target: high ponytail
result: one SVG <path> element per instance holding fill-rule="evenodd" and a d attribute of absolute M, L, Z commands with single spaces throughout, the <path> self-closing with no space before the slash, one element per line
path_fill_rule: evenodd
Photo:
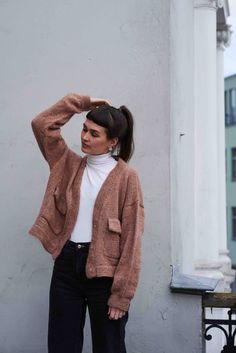
<path fill-rule="evenodd" d="M 134 152 L 134 145 L 133 134 L 134 122 L 133 117 L 131 113 L 128 108 L 124 105 L 121 105 L 119 109 L 124 115 L 126 119 L 127 123 L 127 127 L 125 135 L 120 139 L 119 146 L 119 155 L 122 159 L 126 161 L 126 162 L 130 160 Z"/>
<path fill-rule="evenodd" d="M 97 124 L 106 128 L 107 136 L 110 140 L 111 139 L 118 136 L 118 141 L 117 145 L 112 152 L 113 156 L 122 158 L 127 163 L 131 158 L 133 154 L 134 150 L 133 131 L 134 124 L 133 117 L 131 113 L 125 105 L 123 105 L 118 108 L 108 105 L 101 105 L 101 106 L 94 108 L 85 115 L 90 120 L 91 120 Z"/>

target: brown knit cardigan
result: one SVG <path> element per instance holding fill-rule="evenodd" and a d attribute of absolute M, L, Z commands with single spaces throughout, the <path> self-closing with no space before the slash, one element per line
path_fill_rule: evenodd
<path fill-rule="evenodd" d="M 125 161 L 117 157 L 118 162 L 108 175 L 103 184 L 97 196 L 94 207 L 92 229 L 92 238 L 86 265 L 86 274 L 89 279 L 98 276 L 109 276 L 114 278 L 108 305 L 127 311 L 137 286 L 139 277 L 141 258 L 141 240 L 144 229 L 144 206 L 140 182 L 136 170 L 128 165 Z M 28 232 L 40 240 L 44 248 L 50 253 L 54 259 L 59 255 L 65 243 L 69 238 L 74 227 L 79 210 L 80 188 L 83 172 L 86 165 L 87 156 L 81 157 L 69 148 L 61 135 L 60 128 L 76 113 L 88 110 L 91 105 L 89 96 L 70 93 L 61 99 L 51 107 L 37 115 L 31 122 L 33 131 L 40 149 L 50 168 L 50 174 L 41 207 L 37 218 Z"/>

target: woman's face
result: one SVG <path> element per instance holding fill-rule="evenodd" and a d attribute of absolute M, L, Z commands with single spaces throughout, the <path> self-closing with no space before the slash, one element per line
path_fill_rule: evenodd
<path fill-rule="evenodd" d="M 86 120 L 83 124 L 83 128 L 81 132 L 81 149 L 84 153 L 97 155 L 107 153 L 109 147 L 114 147 L 117 142 L 118 142 L 118 138 L 109 139 L 107 138 L 106 129 L 103 127 L 99 125 L 88 119 L 86 119 Z"/>

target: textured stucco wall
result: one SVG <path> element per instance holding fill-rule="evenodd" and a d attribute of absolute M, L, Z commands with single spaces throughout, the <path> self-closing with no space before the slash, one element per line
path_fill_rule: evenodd
<path fill-rule="evenodd" d="M 170 154 L 170 6 L 168 1 L 138 0 L 104 1 L 30 1 L 25 0 L 20 2 L 5 1 L 0 3 L 1 73 L 1 82 L 3 89 L 1 93 L 1 179 L 1 223 L 2 233 L 0 239 L 0 353 L 46 353 L 48 292 L 53 262 L 37 240 L 27 234 L 39 210 L 46 185 L 49 170 L 35 142 L 30 123 L 34 116 L 67 93 L 72 91 L 97 97 L 105 97 L 115 105 L 126 104 L 133 113 L 136 121 L 135 135 L 136 153 L 131 163 L 137 168 L 143 188 L 146 211 L 146 226 L 143 241 L 143 264 L 139 288 L 130 310 L 130 318 L 127 328 L 127 347 L 129 353 L 200 353 L 200 321 L 201 310 L 199 297 L 170 294 L 169 289 L 171 270 Z M 84 114 L 73 119 L 63 128 L 63 135 L 72 149 L 80 151 L 80 129 Z M 84 353 L 90 352 L 90 335 L 87 324 Z"/>

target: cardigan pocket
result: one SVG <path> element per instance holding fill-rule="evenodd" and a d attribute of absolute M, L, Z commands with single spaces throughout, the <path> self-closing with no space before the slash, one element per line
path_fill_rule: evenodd
<path fill-rule="evenodd" d="M 47 234 L 51 231 L 52 232 L 56 235 L 60 234 L 62 232 L 64 225 L 64 219 L 58 217 L 57 211 L 55 212 L 43 212 L 40 216 L 40 228 L 44 227 L 43 228 L 43 232 Z"/>
<path fill-rule="evenodd" d="M 108 218 L 108 227 L 110 231 L 120 234 L 121 232 L 121 224 L 119 219 L 115 218 Z"/>
<path fill-rule="evenodd" d="M 57 186 L 54 191 L 47 206 L 42 212 L 42 216 L 45 220 L 53 233 L 57 235 L 61 233 L 63 230 L 65 223 L 66 216 L 67 212 L 67 206 L 66 199 L 64 193 L 60 192 L 60 188 L 61 187 Z"/>
<path fill-rule="evenodd" d="M 67 211 L 67 207 L 66 198 L 64 194 L 60 192 L 59 186 L 58 185 L 54 191 L 53 195 L 55 203 L 55 207 L 56 207 L 58 211 L 64 215 L 65 215 Z"/>
<path fill-rule="evenodd" d="M 119 219 L 115 218 L 108 218 L 108 229 L 105 235 L 104 240 L 104 255 L 110 258 L 117 259 L 120 257 L 120 241 L 121 227 L 121 223 Z"/>

